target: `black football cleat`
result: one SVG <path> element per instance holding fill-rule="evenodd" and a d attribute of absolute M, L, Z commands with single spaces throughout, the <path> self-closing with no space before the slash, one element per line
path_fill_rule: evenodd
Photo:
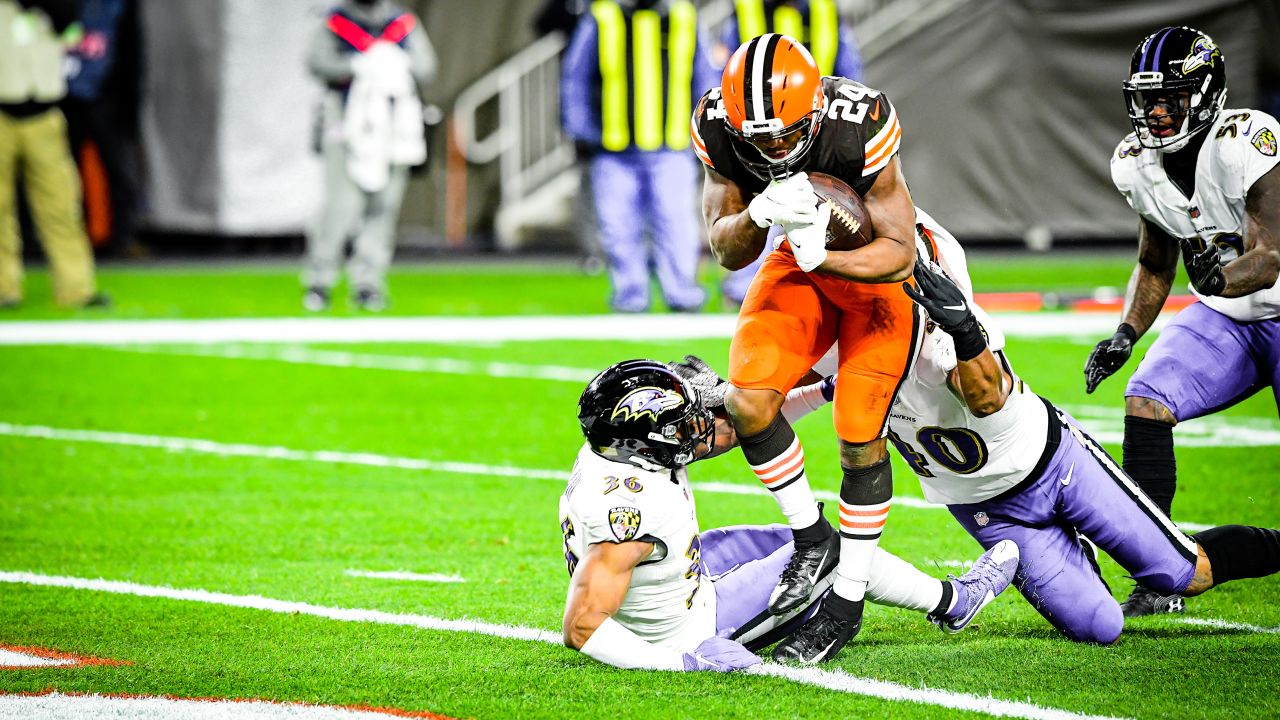
<path fill-rule="evenodd" d="M 1185 611 L 1185 599 L 1179 595 L 1164 595 L 1139 584 L 1135 586 L 1129 597 L 1120 604 L 1124 617 L 1129 618 L 1168 613 L 1181 613 Z"/>
<path fill-rule="evenodd" d="M 782 615 L 800 606 L 809 600 L 818 581 L 834 569 L 839 560 L 840 536 L 831 527 L 825 517 L 820 515 L 819 521 L 827 530 L 826 539 L 813 543 L 802 544 L 797 542 L 791 558 L 781 574 L 779 583 L 770 595 L 768 610 L 772 615 Z"/>
<path fill-rule="evenodd" d="M 780 662 L 797 662 L 807 664 L 823 663 L 832 660 L 847 643 L 857 635 L 861 627 L 861 612 L 856 613 L 857 619 L 847 616 L 837 616 L 830 608 L 830 603 L 824 602 L 815 614 L 791 636 L 778 644 L 772 654 L 774 660 Z"/>

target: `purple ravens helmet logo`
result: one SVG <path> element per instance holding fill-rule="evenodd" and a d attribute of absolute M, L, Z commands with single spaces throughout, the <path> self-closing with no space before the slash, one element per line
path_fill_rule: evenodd
<path fill-rule="evenodd" d="M 1213 41 L 1207 37 L 1201 36 L 1196 38 L 1190 53 L 1182 62 L 1181 73 L 1185 75 L 1199 68 L 1207 65 L 1211 67 L 1214 65 L 1214 59 L 1220 56 L 1219 49 Z"/>
<path fill-rule="evenodd" d="M 650 386 L 645 386 L 632 391 L 625 395 L 616 405 L 610 417 L 611 421 L 620 418 L 624 421 L 640 418 L 647 414 L 656 422 L 658 414 L 667 410 L 679 407 L 684 403 L 684 399 L 678 394 L 673 391 Z"/>

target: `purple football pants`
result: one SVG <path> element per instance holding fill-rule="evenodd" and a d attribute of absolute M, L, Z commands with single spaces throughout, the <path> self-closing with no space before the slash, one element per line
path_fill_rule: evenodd
<path fill-rule="evenodd" d="M 999 497 L 984 502 L 948 506 L 953 515 L 985 549 L 1009 538 L 1020 546 L 1021 560 L 1014 582 L 1027 600 L 1052 624 L 1072 640 L 1105 644 L 1113 643 L 1123 629 L 1123 613 L 1099 573 L 1092 556 L 1078 537 L 1082 534 L 1107 553 L 1145 586 L 1166 594 L 1182 593 L 1193 579 L 1198 546 L 1172 523 L 1121 469 L 1117 463 L 1066 414 L 1052 408 L 1050 442 L 1056 432 L 1061 437 L 1057 449 L 1038 475 Z"/>
<path fill-rule="evenodd" d="M 1204 416 L 1233 405 L 1269 385 L 1280 406 L 1280 318 L 1248 322 L 1236 321 L 1198 302 L 1178 313 L 1151 346 L 1127 385 L 1125 395 L 1153 399 L 1167 407 L 1179 421 Z"/>
<path fill-rule="evenodd" d="M 699 170 L 696 159 L 689 152 L 632 150 L 623 152 L 601 152 L 591 159 L 591 183 L 602 248 L 608 259 L 612 293 L 610 304 L 618 312 L 641 312 L 649 309 L 650 267 L 655 271 L 667 306 L 679 310 L 698 310 L 706 300 L 705 291 L 697 284 L 697 272 L 701 251 L 700 213 L 697 206 Z M 653 249 L 645 241 L 646 229 Z"/>
<path fill-rule="evenodd" d="M 702 556 L 706 572 L 712 576 L 717 602 L 716 616 L 717 636 L 736 639 L 753 651 L 768 646 L 788 635 L 814 613 L 834 578 L 834 573 L 829 573 L 816 583 L 813 601 L 781 616 L 770 615 L 767 610 L 769 598 L 792 554 L 792 530 L 785 525 L 737 526 L 708 530 L 701 534 Z"/>

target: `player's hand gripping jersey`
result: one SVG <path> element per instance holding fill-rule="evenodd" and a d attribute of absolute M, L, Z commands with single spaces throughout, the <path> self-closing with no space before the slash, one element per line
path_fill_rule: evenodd
<path fill-rule="evenodd" d="M 899 148 L 902 133 L 895 109 L 884 94 L 855 81 L 837 77 L 824 77 L 822 81 L 826 104 L 820 132 L 816 132 L 812 147 L 791 171 L 820 172 L 838 177 L 850 184 L 859 195 L 865 194 Z M 762 164 L 745 160 L 736 148 L 725 123 L 726 111 L 719 87 L 706 92 L 693 115 L 692 129 L 693 147 L 704 165 L 736 183 L 745 191 L 753 195 L 763 190 L 770 180 L 768 170 Z"/>
<path fill-rule="evenodd" d="M 1002 409 L 988 416 L 979 418 L 969 410 L 964 401 L 948 384 L 948 375 L 958 366 L 953 338 L 936 326 L 925 336 L 919 354 L 899 391 L 889 415 L 889 438 L 919 477 L 926 500 L 941 504 L 966 504 L 989 499 L 1017 485 L 1034 470 L 1045 453 L 1050 419 L 1046 404 L 1009 370 L 1003 355 L 1004 336 L 982 309 L 972 303 L 972 286 L 963 249 L 949 233 L 921 211 L 917 211 L 933 247 L 927 249 L 961 289 L 987 336 L 988 346 L 1009 372 L 1014 384 Z"/>
<path fill-rule="evenodd" d="M 1208 128 L 1197 157 L 1193 195 L 1189 199 L 1167 178 L 1159 152 L 1142 147 L 1136 134 L 1130 134 L 1120 143 L 1110 160 L 1113 182 L 1136 212 L 1175 238 L 1195 238 L 1217 248 L 1221 263 L 1225 265 L 1244 252 L 1245 205 L 1250 186 L 1279 163 L 1280 123 L 1271 115 L 1252 109 L 1223 109 L 1212 126 Z M 1196 295 L 1209 307 L 1239 322 L 1280 317 L 1280 284 L 1239 298 Z"/>
<path fill-rule="evenodd" d="M 643 639 L 682 652 L 696 648 L 701 641 L 716 634 L 714 592 L 702 561 L 696 510 L 685 469 L 649 471 L 630 464 L 605 460 L 584 445 L 577 457 L 568 486 L 559 503 L 566 563 L 571 576 L 590 545 L 605 542 L 617 543 L 635 540 L 654 543 L 654 552 L 634 569 L 627 594 L 614 619 Z"/>

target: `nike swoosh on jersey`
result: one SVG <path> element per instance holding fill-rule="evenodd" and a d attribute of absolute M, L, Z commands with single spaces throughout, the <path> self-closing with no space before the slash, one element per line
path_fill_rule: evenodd
<path fill-rule="evenodd" d="M 873 121 L 879 121 L 881 112 L 879 100 L 877 99 L 875 103 L 874 110 L 868 113 L 868 117 Z"/>
<path fill-rule="evenodd" d="M 1074 469 L 1074 463 L 1069 469 L 1067 474 L 1065 478 L 1063 478 L 1061 482 L 1064 486 L 1068 486 L 1070 483 L 1073 475 Z"/>

